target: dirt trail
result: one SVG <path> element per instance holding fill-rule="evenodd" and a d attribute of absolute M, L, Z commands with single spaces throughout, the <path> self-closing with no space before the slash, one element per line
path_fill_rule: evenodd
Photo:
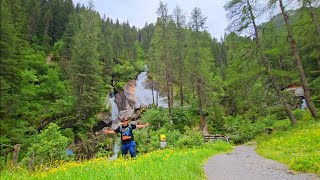
<path fill-rule="evenodd" d="M 207 163 L 203 166 L 207 177 L 210 180 L 320 180 L 320 178 L 315 175 L 311 174 L 298 174 L 290 170 L 284 165 L 275 161 L 264 158 L 258 155 L 255 151 L 256 147 L 254 143 L 253 145 L 248 145 L 236 146 L 234 150 L 230 153 L 217 155 L 209 159 Z"/>

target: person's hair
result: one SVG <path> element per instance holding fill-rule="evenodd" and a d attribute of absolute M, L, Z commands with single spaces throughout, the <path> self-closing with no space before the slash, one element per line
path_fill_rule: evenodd
<path fill-rule="evenodd" d="M 121 122 L 126 121 L 128 121 L 128 118 L 126 117 L 122 117 L 121 120 Z"/>

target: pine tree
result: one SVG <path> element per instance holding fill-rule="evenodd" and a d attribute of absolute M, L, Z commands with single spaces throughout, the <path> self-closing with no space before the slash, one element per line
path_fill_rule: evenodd
<path fill-rule="evenodd" d="M 67 26 L 62 38 L 63 44 L 63 48 L 61 56 L 60 67 L 61 65 L 62 70 L 67 77 L 70 78 L 70 65 L 72 57 L 72 40 L 75 34 L 79 31 L 80 31 L 80 23 L 78 14 L 75 12 L 73 12 L 73 13 L 69 15 L 69 18 Z"/>
<path fill-rule="evenodd" d="M 296 41 L 293 35 L 291 23 L 290 25 L 289 21 L 289 17 L 286 12 L 282 0 L 272 0 L 271 3 L 276 3 L 277 1 L 279 2 L 279 6 L 281 10 L 282 15 L 284 19 L 288 35 L 288 39 L 290 43 L 292 52 L 292 55 L 295 61 L 300 77 L 301 82 L 304 90 L 304 96 L 309 109 L 313 117 L 313 118 L 317 119 L 318 116 L 317 111 L 313 103 L 312 103 L 310 91 L 307 79 L 306 78 L 303 66 L 302 65 L 300 56 Z"/>
<path fill-rule="evenodd" d="M 190 27 L 192 31 L 190 35 L 189 46 L 188 44 L 187 66 L 190 72 L 188 72 L 190 76 L 190 84 L 192 91 L 196 93 L 196 95 L 198 102 L 198 108 L 199 114 L 201 118 L 202 123 L 204 123 L 203 108 L 207 101 L 210 101 L 207 96 L 207 92 L 210 92 L 211 83 L 211 78 L 213 77 L 212 73 L 212 69 L 211 69 L 214 64 L 213 60 L 213 56 L 211 52 L 211 37 L 206 31 L 202 31 L 204 27 L 207 18 L 203 16 L 201 9 L 197 8 L 194 8 L 191 14 L 190 23 Z"/>
<path fill-rule="evenodd" d="M 257 52 L 261 60 L 261 63 L 266 69 L 267 74 L 271 81 L 275 89 L 275 91 L 287 113 L 290 118 L 292 125 L 296 125 L 298 123 L 297 122 L 292 112 L 291 108 L 284 97 L 279 86 L 279 84 L 275 77 L 272 74 L 272 68 L 271 64 L 264 53 L 263 54 L 263 49 L 259 34 L 258 27 L 256 23 L 256 18 L 253 11 L 252 4 L 249 0 L 245 0 L 241 1 L 229 1 L 227 5 L 226 4 L 226 9 L 228 9 L 230 13 L 228 15 L 230 18 L 235 19 L 231 24 L 232 24 L 232 26 L 237 28 L 240 32 L 250 26 L 251 24 L 254 30 L 254 36 Z M 235 16 L 236 13 L 239 16 Z"/>
<path fill-rule="evenodd" d="M 185 50 L 186 52 L 185 45 L 185 20 L 185 16 L 182 10 L 178 5 L 174 10 L 173 15 L 174 20 L 176 25 L 176 36 L 175 34 L 176 42 L 176 60 L 177 58 L 176 62 L 178 66 L 178 75 L 177 80 L 179 85 L 180 105 L 183 106 L 183 101 L 184 97 L 183 92 L 183 77 L 185 65 L 184 66 L 185 56 Z"/>
<path fill-rule="evenodd" d="M 101 107 L 102 87 L 102 68 L 99 60 L 98 47 L 98 35 L 101 31 L 101 27 L 99 14 L 95 13 L 91 8 L 84 10 L 80 10 L 79 14 L 80 22 L 80 29 L 73 38 L 72 51 L 72 63 L 71 61 L 72 76 L 71 78 L 76 99 L 76 110 L 77 112 L 76 117 L 78 121 L 84 120 L 92 116 Z"/>
<path fill-rule="evenodd" d="M 160 52 L 158 72 L 163 81 L 159 80 L 160 85 L 163 84 L 164 90 L 166 92 L 168 104 L 169 112 L 170 116 L 173 105 L 173 74 L 174 64 L 172 60 L 173 60 L 174 56 L 173 57 L 174 41 L 174 34 L 173 34 L 175 27 L 175 25 L 169 15 L 167 5 L 160 1 L 160 5 L 158 9 L 157 13 L 159 16 L 158 22 L 157 23 L 160 27 L 161 31 L 160 38 Z"/>
<path fill-rule="evenodd" d="M 16 58 L 18 51 L 16 47 L 18 44 L 18 32 L 17 32 L 11 17 L 11 13 L 10 13 L 8 4 L 4 1 L 1 1 L 1 24 L 0 33 L 1 37 L 0 42 L 0 78 L 1 86 L 0 90 L 1 98 L 1 106 L 0 117 L 3 118 L 8 110 L 7 108 L 9 104 L 12 93 L 16 91 L 16 86 L 13 82 L 17 81 L 18 69 L 18 62 Z"/>

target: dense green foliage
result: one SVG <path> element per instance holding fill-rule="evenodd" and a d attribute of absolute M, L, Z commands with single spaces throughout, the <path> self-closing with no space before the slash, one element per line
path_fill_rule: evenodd
<path fill-rule="evenodd" d="M 61 160 L 66 160 L 68 159 L 65 148 L 70 142 L 71 139 L 66 138 L 68 137 L 63 136 L 59 130 L 59 128 L 55 123 L 51 123 L 48 127 L 36 136 L 33 138 L 31 146 L 28 150 L 28 154 L 30 154 L 34 153 L 33 155 L 37 157 L 35 160 L 34 165 L 41 165 L 41 162 L 48 162 L 48 163 L 53 165 L 54 161 Z M 27 158 L 23 161 L 27 163 L 28 163 L 28 158 Z"/>
<path fill-rule="evenodd" d="M 154 151 L 154 152 L 139 156 L 134 160 L 121 158 L 114 161 L 109 161 L 104 158 L 94 159 L 80 163 L 71 162 L 62 164 L 55 168 L 45 171 L 40 171 L 31 176 L 26 172 L 18 171 L 14 173 L 5 172 L 2 179 L 58 179 L 117 179 L 121 178 L 128 179 L 182 179 L 205 179 L 205 175 L 202 166 L 204 161 L 213 155 L 222 152 L 227 152 L 232 149 L 229 143 L 218 142 L 216 143 L 209 143 L 200 148 L 182 149 L 170 149 Z"/>
<path fill-rule="evenodd" d="M 77 159 L 111 154 L 114 137 L 95 137 L 92 132 L 92 128 L 98 121 L 97 113 L 110 115 L 110 110 L 106 105 L 105 100 L 109 93 L 122 91 L 128 81 L 136 78 L 147 64 L 151 88 L 159 91 L 161 95 L 167 97 L 168 109 L 158 107 L 158 97 L 154 97 L 155 103 L 142 116 L 141 122 L 150 122 L 151 127 L 137 132 L 138 151 L 143 152 L 153 151 L 159 149 L 159 134 L 166 134 L 169 147 L 189 147 L 202 145 L 202 131 L 206 126 L 209 134 L 227 134 L 234 143 L 242 143 L 250 140 L 267 129 L 272 128 L 283 119 L 288 119 L 288 112 L 283 106 L 285 101 L 294 109 L 299 109 L 301 105 L 301 97 L 297 97 L 290 91 L 275 92 L 291 85 L 302 85 L 301 76 L 292 57 L 292 40 L 288 40 L 288 29 L 281 14 L 258 26 L 255 36 L 251 36 L 253 20 L 261 17 L 249 13 L 262 14 L 259 10 L 273 11 L 253 1 L 233 0 L 227 1 L 225 6 L 231 21 L 230 31 L 219 39 L 213 38 L 206 30 L 206 17 L 198 7 L 193 9 L 187 22 L 186 15 L 179 6 L 170 14 L 166 4 L 161 1 L 157 12 L 158 18 L 155 24 L 146 24 L 141 30 L 127 23 L 101 16 L 90 2 L 88 8 L 79 4 L 74 5 L 71 0 L 1 0 L 0 54 L 0 122 L 1 168 L 10 166 L 15 144 L 21 144 L 18 162 L 26 165 L 31 152 L 35 152 L 35 164 L 50 163 L 57 159 L 66 159 L 62 152 L 72 143 Z M 319 112 L 320 102 L 320 56 L 319 52 L 320 42 L 319 24 L 316 19 L 320 17 L 319 2 L 305 1 L 294 10 L 287 11 L 294 40 L 309 87 L 312 102 Z M 299 124 L 305 118 L 305 110 L 295 110 L 293 113 Z M 52 138 L 48 134 L 48 129 L 52 129 Z"/>
<path fill-rule="evenodd" d="M 284 130 L 278 129 L 274 134 L 270 135 L 265 135 L 258 138 L 258 145 L 257 152 L 261 155 L 267 158 L 275 160 L 283 163 L 289 165 L 290 169 L 303 172 L 311 172 L 320 175 L 320 159 L 319 155 L 320 143 L 320 124 L 316 122 L 308 120 L 303 120 L 299 126 L 294 128 L 292 127 L 287 128 Z"/>
<path fill-rule="evenodd" d="M 87 140 L 92 127 L 97 122 L 96 113 L 103 111 L 109 112 L 105 107 L 105 100 L 110 91 L 120 91 L 128 80 L 135 78 L 138 72 L 142 70 L 144 58 L 144 53 L 140 40 L 145 36 L 137 28 L 129 26 L 128 22 L 121 24 L 117 20 L 115 24 L 110 18 L 101 18 L 100 14 L 94 10 L 92 6 L 86 7 L 80 5 L 74 6 L 72 0 L 60 1 L 51 0 L 45 1 L 28 0 L 24 1 L 17 0 L 13 1 L 5 0 L 1 2 L 1 42 L 0 77 L 1 87 L 0 92 L 1 96 L 0 123 L 1 137 L 0 141 L 1 147 L 1 167 L 6 164 L 10 164 L 14 145 L 21 144 L 18 162 L 23 158 L 27 159 L 36 143 L 33 139 L 52 122 L 56 123 L 62 130 L 63 135 L 69 139 L 67 143 L 71 143 L 72 139 L 82 143 Z M 58 157 L 54 155 L 51 160 L 36 155 L 35 160 L 47 163 Z M 61 143 L 58 148 L 65 149 L 69 144 Z M 144 38 L 144 44 L 149 43 Z M 149 32 L 146 36 L 150 36 Z"/>

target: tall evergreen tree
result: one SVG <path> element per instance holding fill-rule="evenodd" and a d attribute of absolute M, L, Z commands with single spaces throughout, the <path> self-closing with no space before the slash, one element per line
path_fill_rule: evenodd
<path fill-rule="evenodd" d="M 296 21 L 294 21 L 293 28 L 300 52 L 302 62 L 310 87 L 310 91 L 312 95 L 314 105 L 319 108 L 320 104 L 320 64 L 320 37 L 314 24 L 311 15 L 310 17 L 310 12 L 309 7 L 302 7 L 298 12 L 296 16 L 298 17 Z M 318 10 L 320 9 L 320 7 L 314 8 L 314 12 L 320 15 Z"/>
<path fill-rule="evenodd" d="M 272 68 L 271 64 L 264 53 L 264 52 L 260 38 L 258 27 L 256 23 L 256 16 L 254 15 L 252 3 L 248 0 L 239 1 L 237 0 L 232 0 L 227 3 L 226 8 L 230 13 L 227 15 L 234 21 L 230 23 L 234 27 L 240 32 L 244 29 L 245 29 L 250 25 L 253 27 L 254 31 L 254 36 L 257 52 L 257 53 L 260 57 L 262 64 L 266 69 L 267 74 L 271 81 L 275 89 L 275 91 L 280 100 L 281 103 L 285 109 L 291 121 L 292 125 L 296 125 L 298 123 L 297 122 L 287 101 L 282 93 L 278 82 L 272 73 Z"/>
<path fill-rule="evenodd" d="M 152 62 L 151 66 L 155 75 L 155 79 L 157 82 L 158 87 L 157 88 L 158 90 L 166 93 L 168 104 L 169 112 L 170 116 L 173 105 L 173 80 L 174 58 L 175 58 L 173 54 L 174 52 L 175 36 L 174 31 L 175 33 L 175 25 L 168 13 L 167 5 L 160 1 L 160 5 L 157 11 L 158 16 L 159 15 L 156 26 L 155 33 L 151 42 L 151 50 L 150 50 Z M 156 102 L 158 102 L 159 94 L 157 94 Z"/>
<path fill-rule="evenodd" d="M 16 48 L 18 45 L 18 32 L 17 32 L 12 19 L 11 14 L 9 10 L 9 6 L 6 1 L 1 1 L 1 24 L 0 33 L 1 37 L 0 42 L 0 54 L 1 52 L 0 61 L 0 77 L 1 87 L 0 89 L 1 99 L 0 108 L 1 106 L 0 117 L 3 118 L 7 112 L 8 113 L 9 109 L 8 109 L 12 93 L 16 91 L 17 85 L 12 82 L 17 81 L 17 76 L 19 71 L 18 67 L 19 63 L 17 59 L 18 50 Z"/>
<path fill-rule="evenodd" d="M 146 23 L 144 27 L 140 30 L 139 29 L 138 35 L 138 39 L 141 44 L 144 51 L 144 52 L 148 52 L 150 47 L 151 40 L 154 33 L 155 28 L 153 23 L 149 24 Z"/>
<path fill-rule="evenodd" d="M 185 34 L 185 16 L 182 10 L 178 5 L 174 10 L 173 14 L 173 18 L 175 22 L 176 26 L 176 36 L 175 34 L 176 42 L 176 56 L 178 68 L 178 75 L 177 79 L 179 86 L 180 105 L 183 106 L 183 98 L 184 100 L 183 91 L 183 77 L 185 69 L 184 71 L 185 51 L 186 51 L 185 46 L 186 35 Z"/>
<path fill-rule="evenodd" d="M 311 96 L 309 87 L 307 79 L 305 75 L 304 69 L 302 65 L 300 56 L 296 41 L 293 35 L 291 23 L 290 25 L 289 21 L 289 17 L 286 11 L 282 0 L 271 0 L 270 3 L 274 3 L 278 2 L 282 15 L 284 19 L 288 35 L 288 39 L 290 43 L 292 52 L 292 55 L 295 61 L 299 74 L 300 78 L 304 91 L 304 96 L 306 100 L 306 102 L 311 113 L 314 118 L 317 119 L 318 116 L 317 111 L 311 99 Z"/>
<path fill-rule="evenodd" d="M 73 38 L 72 51 L 72 63 L 71 61 L 72 76 L 71 78 L 74 91 L 74 94 L 76 98 L 76 117 L 78 121 L 84 120 L 92 116 L 101 107 L 102 87 L 102 68 L 99 60 L 98 47 L 99 41 L 98 36 L 101 31 L 101 27 L 99 15 L 90 8 L 85 10 L 80 10 L 79 14 L 80 22 L 80 29 Z"/>
<path fill-rule="evenodd" d="M 205 23 L 207 18 L 203 16 L 201 9 L 197 8 L 192 9 L 190 20 L 190 27 L 192 31 L 190 36 L 188 52 L 187 59 L 189 72 L 190 76 L 190 85 L 195 93 L 198 101 L 198 110 L 203 124 L 204 122 L 203 109 L 208 97 L 206 95 L 207 90 L 210 85 L 212 74 L 211 68 L 213 64 L 213 57 L 211 51 L 211 38 L 209 34 L 205 31 L 203 31 Z"/>
<path fill-rule="evenodd" d="M 161 39 L 160 44 L 163 47 L 160 51 L 160 58 L 159 75 L 162 76 L 164 85 L 164 89 L 167 95 L 168 106 L 169 110 L 169 114 L 171 115 L 171 111 L 173 106 L 173 73 L 174 65 L 172 59 L 174 58 L 173 55 L 173 40 L 174 40 L 172 32 L 174 32 L 174 24 L 168 12 L 167 4 L 160 2 L 160 5 L 158 9 L 157 14 L 159 15 L 159 19 L 158 23 L 161 28 L 161 32 L 160 39 Z"/>

